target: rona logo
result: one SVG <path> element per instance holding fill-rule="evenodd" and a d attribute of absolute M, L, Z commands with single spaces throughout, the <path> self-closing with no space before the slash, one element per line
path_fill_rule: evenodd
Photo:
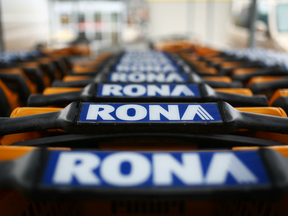
<path fill-rule="evenodd" d="M 178 71 L 178 68 L 171 64 L 158 65 L 156 64 L 143 64 L 139 63 L 137 64 L 122 64 L 118 65 L 115 67 L 116 71 L 121 72 L 129 71 L 150 72 L 169 72 Z"/>
<path fill-rule="evenodd" d="M 130 73 L 114 72 L 109 75 L 108 81 L 111 82 L 130 82 L 141 83 L 146 82 L 159 83 L 164 82 L 168 83 L 172 83 L 187 82 L 188 80 L 187 75 L 174 72 L 170 73 L 150 73 L 152 72 L 146 73 Z"/>
<path fill-rule="evenodd" d="M 203 121 L 217 122 L 222 121 L 216 103 L 204 104 L 95 104 L 83 103 L 79 121 L 87 122 L 91 121 L 106 122 L 133 122 L 137 121 L 142 122 L 179 122 L 192 121 L 199 122 Z"/>
<path fill-rule="evenodd" d="M 61 185 L 74 185 L 92 186 L 135 187 L 139 186 L 144 187 L 175 187 L 218 186 L 252 185 L 261 184 L 266 184 L 269 182 L 264 168 L 256 151 L 248 152 L 210 152 L 162 153 L 146 153 L 124 152 L 109 153 L 101 152 L 52 152 L 43 182 L 44 184 Z"/>
<path fill-rule="evenodd" d="M 198 97 L 200 96 L 199 92 L 198 87 L 197 85 L 181 85 L 183 84 L 175 85 L 168 85 L 170 84 L 162 85 L 157 85 L 149 84 L 151 85 L 131 84 L 124 85 L 118 84 L 99 84 L 97 95 L 97 96 L 114 97 L 124 96 L 131 97 L 158 97 L 156 96 L 165 97 Z"/>

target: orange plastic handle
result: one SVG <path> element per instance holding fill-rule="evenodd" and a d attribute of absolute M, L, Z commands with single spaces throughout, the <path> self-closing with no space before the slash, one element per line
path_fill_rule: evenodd
<path fill-rule="evenodd" d="M 280 97 L 287 97 L 288 95 L 288 89 L 278 89 L 273 95 L 269 101 L 268 105 L 269 104 L 270 107 L 272 105 L 274 101 Z"/>
<path fill-rule="evenodd" d="M 90 76 L 64 76 L 62 80 L 63 82 L 67 82 L 76 81 L 89 79 L 92 77 Z"/>
<path fill-rule="evenodd" d="M 255 83 L 259 83 L 270 82 L 283 79 L 284 78 L 286 77 L 284 76 L 260 76 L 258 77 L 252 77 L 247 84 L 246 88 L 247 87 L 248 87 Z"/>
<path fill-rule="evenodd" d="M 220 82 L 231 83 L 232 81 L 232 79 L 230 77 L 226 76 L 220 76 L 222 77 L 218 76 L 220 77 L 212 76 L 204 76 L 201 78 L 205 78 L 203 79 L 213 81 Z"/>
<path fill-rule="evenodd" d="M 48 87 L 50 88 L 45 88 L 45 89 L 42 94 L 45 95 L 57 94 L 62 93 L 72 92 L 76 91 L 80 91 L 83 89 L 81 88 L 73 88 L 57 87 Z"/>

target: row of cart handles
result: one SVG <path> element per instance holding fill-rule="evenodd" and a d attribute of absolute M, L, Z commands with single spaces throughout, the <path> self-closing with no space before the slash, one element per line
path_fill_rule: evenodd
<path fill-rule="evenodd" d="M 287 111 L 284 90 L 280 90 L 268 101 L 274 90 L 275 83 L 285 83 L 287 71 L 280 67 L 267 67 L 258 62 L 254 62 L 219 53 L 214 63 L 212 57 L 193 53 L 171 53 L 152 51 L 150 52 L 127 52 L 115 54 L 98 61 L 94 71 L 80 71 L 81 64 L 77 65 L 76 71 L 72 71 L 61 80 L 55 80 L 50 89 L 26 96 L 28 107 L 18 108 L 13 111 L 10 117 L 0 117 L 1 150 L 0 157 L 5 158 L 0 164 L 0 187 L 18 189 L 27 197 L 35 199 L 78 199 L 80 195 L 82 199 L 110 197 L 124 198 L 142 197 L 197 199 L 242 198 L 265 199 L 280 198 L 288 188 L 288 178 L 287 161 L 285 157 L 288 129 L 287 114 L 280 108 L 266 107 L 277 103 Z M 173 141 L 190 143 L 186 149 L 177 153 L 169 151 L 169 145 L 165 152 L 105 151 L 105 143 L 120 142 L 120 148 L 130 141 L 143 141 L 148 143 L 156 140 L 157 143 Z M 274 80 L 269 84 L 247 82 L 255 75 L 284 76 L 281 80 Z M 25 80 L 19 81 L 22 74 L 16 73 L 18 78 L 12 78 L 17 83 L 27 84 Z M 239 146 L 254 146 L 246 151 L 235 151 Z M 221 66 L 222 60 L 230 62 L 233 67 Z M 206 152 L 191 151 L 195 146 L 201 149 L 201 145 Z M 16 155 L 12 153 L 15 146 L 23 152 Z M 239 88 L 248 83 L 252 91 Z M 43 148 L 36 149 L 33 147 L 56 147 L 56 151 Z M 233 72 L 234 68 L 246 70 L 247 73 Z M 73 151 L 63 151 L 59 147 L 77 149 Z M 12 75 L 7 73 L 6 80 L 11 79 Z M 266 95 L 257 95 L 258 91 Z M 255 146 L 267 148 L 260 148 L 255 150 Z M 40 72 L 38 78 L 43 78 Z M 172 150 L 178 150 L 175 145 Z M 207 70 L 212 67 L 216 70 Z"/>

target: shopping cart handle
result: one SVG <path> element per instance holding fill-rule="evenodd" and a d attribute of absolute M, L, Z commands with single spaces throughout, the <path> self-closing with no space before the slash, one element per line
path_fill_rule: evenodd
<path fill-rule="evenodd" d="M 242 146 L 246 147 L 250 146 L 254 147 L 259 146 L 259 147 L 278 146 L 287 146 L 287 144 L 280 142 L 257 138 L 237 135 L 223 134 L 208 134 L 186 133 L 173 133 L 169 132 L 165 133 L 153 133 L 155 132 L 145 133 L 122 133 L 100 134 L 66 134 L 39 138 L 30 140 L 15 142 L 10 145 L 13 146 L 23 146 L 46 147 L 63 147 L 87 149 L 105 149 L 106 145 L 104 145 L 116 141 L 124 141 L 128 139 L 132 143 L 134 143 L 136 148 L 138 142 L 153 143 L 160 140 L 165 143 L 185 143 L 193 149 L 196 145 L 198 150 L 203 150 L 219 148 L 220 149 L 230 149 L 236 146 L 238 147 Z M 120 142 L 118 147 L 116 143 L 116 148 L 125 149 L 126 145 Z M 146 146 L 143 148 L 147 149 L 151 146 Z M 99 141 L 103 144 L 98 145 Z M 160 142 L 158 146 L 162 146 Z"/>
<path fill-rule="evenodd" d="M 230 105 L 222 101 L 218 102 L 218 103 L 222 110 L 222 116 L 226 116 L 223 119 L 224 124 L 229 125 L 234 128 L 237 129 L 241 129 L 239 128 L 254 130 L 272 132 L 286 134 L 288 134 L 288 118 L 268 115 L 258 114 L 246 112 L 239 111 L 234 108 Z"/>
<path fill-rule="evenodd" d="M 231 83 L 223 82 L 216 81 L 203 79 L 203 78 L 194 72 L 192 72 L 188 74 L 193 83 L 202 84 L 200 83 L 205 83 L 212 87 L 213 88 L 242 88 L 243 86 L 241 82 L 237 81 L 232 81 Z"/>
<path fill-rule="evenodd" d="M 27 101 L 27 106 L 33 107 L 37 107 L 53 105 L 65 105 L 70 103 L 74 101 L 80 101 L 81 99 L 81 95 L 82 91 L 75 91 L 71 92 L 63 93 L 47 95 L 38 94 L 34 94 L 30 95 Z"/>
<path fill-rule="evenodd" d="M 49 95 L 30 95 L 28 102 L 28 106 L 34 106 L 65 105 L 74 101 L 93 102 L 105 102 L 110 101 L 114 102 L 118 101 L 135 102 L 169 102 L 209 102 L 226 101 L 234 106 L 268 106 L 268 101 L 266 96 L 249 96 L 225 93 L 218 92 L 206 84 L 157 84 L 159 85 L 151 84 L 108 84 L 110 83 L 99 84 L 91 83 L 81 91 L 70 92 L 66 93 Z M 156 94 L 155 89 L 162 90 Z"/>
<path fill-rule="evenodd" d="M 237 107 L 244 106 L 260 106 L 258 107 L 264 106 L 268 106 L 268 100 L 266 96 L 264 95 L 247 96 L 245 95 L 234 94 L 222 92 L 218 92 L 216 91 L 208 85 L 206 84 L 199 84 L 199 89 L 205 99 L 205 97 L 207 98 L 207 102 L 210 101 L 225 101 L 232 105 Z"/>
<path fill-rule="evenodd" d="M 0 182 L 1 188 L 10 189 L 16 189 L 16 188 L 24 193 L 28 193 L 29 194 L 33 193 L 33 188 L 35 188 L 36 180 L 36 176 L 43 171 L 41 169 L 45 163 L 47 159 L 48 155 L 47 154 L 47 150 L 41 149 L 36 149 L 15 160 L 3 161 L 0 162 Z"/>
<path fill-rule="evenodd" d="M 16 83 L 18 87 L 17 86 L 17 90 L 19 93 L 20 98 L 26 105 L 27 98 L 29 97 L 30 93 L 30 91 L 24 79 L 21 75 L 22 74 L 14 74 L 4 73 L 0 73 L 0 79 L 2 79 L 4 81 L 11 81 Z"/>
<path fill-rule="evenodd" d="M 157 198 L 206 199 L 227 200 L 232 198 L 257 200 L 262 199 L 271 200 L 280 199 L 287 192 L 288 180 L 287 159 L 277 152 L 270 149 L 261 149 L 257 151 L 241 151 L 177 152 L 128 152 L 76 151 L 49 151 L 45 149 L 37 149 L 29 152 L 19 158 L 9 161 L 0 162 L 0 187 L 4 189 L 17 189 L 30 199 L 45 200 L 89 199 L 106 198 L 132 198 L 136 196 L 143 198 L 157 197 Z M 124 163 L 132 167 L 129 172 L 123 171 Z"/>
<path fill-rule="evenodd" d="M 57 80 L 53 81 L 52 86 L 53 87 L 84 87 L 91 83 L 105 83 L 110 82 L 108 78 L 110 71 L 105 71 L 107 72 L 100 73 L 98 74 L 93 78 L 85 80 L 73 81 L 69 82 L 65 82 Z M 202 79 L 200 76 L 193 72 L 185 74 L 186 75 L 188 79 L 187 83 L 196 83 L 194 84 L 206 83 L 210 85 L 211 87 L 216 88 L 240 88 L 244 86 L 238 81 L 234 81 L 230 83 L 213 81 L 209 80 Z"/>
<path fill-rule="evenodd" d="M 216 92 L 218 102 L 219 101 L 226 101 L 230 103 L 228 104 L 233 104 L 234 107 L 241 106 L 252 106 L 250 107 L 257 106 L 262 107 L 268 106 L 268 100 L 266 96 L 264 95 L 246 96 L 247 95 L 232 94 L 221 92 Z"/>
<path fill-rule="evenodd" d="M 91 101 L 89 102 L 95 101 L 94 97 L 95 93 L 97 90 L 97 85 L 89 84 L 91 85 L 88 85 L 80 91 L 76 91 L 63 93 L 47 95 L 35 94 L 30 95 L 27 101 L 27 106 L 37 107 L 53 105 L 66 105 L 74 101 Z"/>
<path fill-rule="evenodd" d="M 288 118 L 284 117 L 280 117 L 267 115 L 256 114 L 254 115 L 251 113 L 246 112 L 242 112 L 241 114 L 242 118 L 242 121 L 240 121 L 238 127 L 240 128 L 244 128 L 252 130 L 257 130 L 273 132 L 277 133 L 288 134 Z M 255 128 L 259 127 L 258 128 L 258 129 Z"/>
<path fill-rule="evenodd" d="M 25 116 L 10 118 L 8 117 L 0 118 L 0 135 L 10 134 L 15 133 L 19 133 L 33 131 L 38 131 L 56 128 L 61 126 L 58 123 L 57 119 L 59 116 L 60 112 L 50 112 L 52 113 L 36 114 L 38 115 L 29 116 Z"/>
<path fill-rule="evenodd" d="M 70 104 L 61 111 L 34 115 L 11 118 L 0 118 L 0 135 L 33 131 L 52 129 L 62 129 L 70 133 L 91 133 L 112 133 L 133 132 L 167 132 L 171 131 L 175 132 L 204 133 L 230 133 L 237 129 L 247 129 L 279 133 L 288 134 L 288 118 L 257 114 L 238 111 L 226 102 L 221 101 L 217 103 L 204 103 L 200 104 L 186 103 L 157 103 L 135 103 L 88 103 L 74 102 Z"/>
<path fill-rule="evenodd" d="M 283 79 L 269 82 L 259 83 L 254 83 L 249 87 L 254 94 L 261 93 L 259 92 L 271 91 L 283 88 L 287 88 L 288 86 L 288 79 L 286 78 Z"/>
<path fill-rule="evenodd" d="M 284 76 L 288 75 L 287 71 L 281 68 L 262 68 L 264 69 L 260 69 L 254 73 L 243 74 L 239 75 L 233 75 L 230 77 L 234 80 L 238 80 L 243 81 L 249 80 L 251 77 L 258 76 L 266 76 L 270 75 L 275 76 Z"/>
<path fill-rule="evenodd" d="M 75 121 L 75 116 L 77 116 L 77 111 L 79 107 L 79 102 L 75 102 L 70 104 L 62 110 L 57 112 L 52 112 L 32 115 L 17 117 L 10 118 L 8 117 L 0 118 L 0 136 L 2 135 L 27 132 L 38 131 L 52 129 L 58 129 L 56 128 L 63 129 L 68 125 L 73 125 L 73 121 Z"/>
<path fill-rule="evenodd" d="M 203 83 L 205 83 L 214 88 L 243 88 L 243 86 L 241 82 L 237 81 L 232 81 L 231 83 L 221 82 L 214 81 L 210 80 L 204 80 Z"/>
<path fill-rule="evenodd" d="M 54 80 L 52 83 L 52 87 L 83 87 L 91 83 L 92 81 L 92 79 L 86 79 L 88 80 L 83 80 L 75 81 L 65 82 L 58 80 Z"/>

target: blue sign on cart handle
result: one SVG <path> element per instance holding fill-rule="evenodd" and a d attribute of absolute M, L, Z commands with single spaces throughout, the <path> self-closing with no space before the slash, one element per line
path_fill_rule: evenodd
<path fill-rule="evenodd" d="M 184 187 L 230 187 L 250 185 L 267 186 L 270 182 L 265 169 L 261 161 L 257 151 L 234 152 L 193 152 L 171 153 L 150 153 L 128 152 L 83 152 L 75 151 L 67 152 L 53 151 L 47 164 L 44 176 L 42 180 L 42 184 L 48 186 L 76 186 L 83 187 L 87 186 L 100 187 L 167 187 L 171 188 Z"/>
<path fill-rule="evenodd" d="M 222 122 L 222 120 L 216 103 L 196 104 L 139 104 L 112 104 L 90 103 L 83 103 L 83 105 L 78 122 L 152 122 L 212 122 Z"/>

